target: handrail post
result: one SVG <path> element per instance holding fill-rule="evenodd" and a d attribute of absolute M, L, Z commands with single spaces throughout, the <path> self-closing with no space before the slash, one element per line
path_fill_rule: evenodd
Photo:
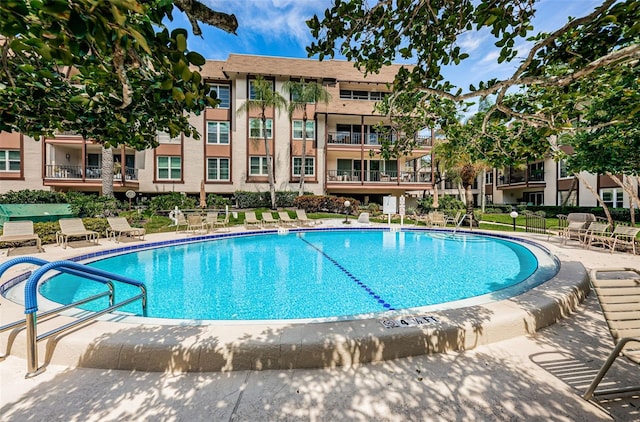
<path fill-rule="evenodd" d="M 26 314 L 27 358 L 27 371 L 26 378 L 37 375 L 39 373 L 38 369 L 37 336 L 36 320 L 37 318 L 35 312 Z"/>

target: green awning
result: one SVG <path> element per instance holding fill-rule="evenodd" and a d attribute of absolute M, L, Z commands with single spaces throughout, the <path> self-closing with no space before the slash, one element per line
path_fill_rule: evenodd
<path fill-rule="evenodd" d="M 62 218 L 74 217 L 69 204 L 0 204 L 0 227 L 7 221 L 12 221 L 29 220 L 36 222 L 56 221 Z"/>

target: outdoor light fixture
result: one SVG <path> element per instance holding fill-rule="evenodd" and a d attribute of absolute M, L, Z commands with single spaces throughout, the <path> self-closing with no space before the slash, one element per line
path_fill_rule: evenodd
<path fill-rule="evenodd" d="M 512 212 L 511 210 L 510 216 L 513 220 L 513 230 L 515 233 L 516 229 L 516 219 L 518 216 L 519 215 L 515 207 L 512 207 Z"/>
<path fill-rule="evenodd" d="M 345 210 L 345 224 L 348 224 L 348 218 L 349 208 L 351 204 L 349 200 L 347 200 L 344 202 Z"/>

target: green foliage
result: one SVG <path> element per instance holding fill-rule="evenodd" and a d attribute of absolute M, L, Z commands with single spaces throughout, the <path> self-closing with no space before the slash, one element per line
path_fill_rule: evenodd
<path fill-rule="evenodd" d="M 373 215 L 380 213 L 380 208 L 379 204 L 372 202 L 373 203 L 369 203 L 367 207 L 368 212 L 369 212 Z"/>
<path fill-rule="evenodd" d="M 79 217 L 113 216 L 117 214 L 117 211 L 123 207 L 122 203 L 114 198 L 103 196 L 89 195 L 74 191 L 66 192 L 66 198 L 74 214 Z"/>
<path fill-rule="evenodd" d="M 348 211 L 350 215 L 351 214 L 357 213 L 360 205 L 359 201 L 353 198 L 317 195 L 305 195 L 296 197 L 294 201 L 294 207 L 302 209 L 309 213 L 325 212 L 343 214 Z M 347 200 L 351 202 L 348 210 L 345 208 L 344 204 Z"/>
<path fill-rule="evenodd" d="M 26 190 L 16 191 L 10 191 L 4 194 L 0 194 L 0 203 L 5 204 L 32 204 L 63 203 L 68 202 L 64 193 L 40 190 Z"/>
<path fill-rule="evenodd" d="M 205 64 L 202 55 L 187 49 L 187 31 L 183 29 L 168 30 L 163 23 L 166 18 L 170 19 L 174 6 L 172 1 L 108 1 L 76 0 L 72 2 L 62 1 L 4 1 L 0 2 L 0 35 L 5 40 L 2 44 L 2 57 L 10 57 L 0 69 L 0 130 L 20 132 L 31 136 L 50 135 L 56 130 L 70 130 L 101 143 L 112 146 L 123 144 L 139 149 L 157 146 L 157 131 L 165 131 L 176 137 L 180 132 L 198 137 L 196 128 L 189 123 L 189 113 L 199 114 L 205 107 L 217 105 L 215 93 L 194 67 Z M 189 14 L 195 33 L 199 32 L 196 21 L 204 19 L 225 30 L 233 32 L 237 26 L 235 17 L 212 11 L 201 3 L 182 2 L 178 7 Z M 70 66 L 78 70 L 71 79 L 66 72 Z"/>
<path fill-rule="evenodd" d="M 178 192 L 171 192 L 171 193 L 155 196 L 151 198 L 148 204 L 148 207 L 151 212 L 155 214 L 159 211 L 173 210 L 176 206 L 180 209 L 194 209 L 197 207 L 198 201 L 194 198 L 182 194 Z"/>
<path fill-rule="evenodd" d="M 445 195 L 438 198 L 438 210 L 443 211 L 460 210 L 464 210 L 466 207 L 463 202 L 458 199 L 454 196 L 449 195 Z M 417 207 L 420 212 L 424 213 L 435 210 L 433 206 L 433 196 L 428 196 L 418 200 L 418 204 Z"/>
<path fill-rule="evenodd" d="M 241 209 L 265 207 L 271 207 L 271 202 L 269 194 L 264 192 L 234 191 L 234 197 L 237 207 Z M 289 191 L 275 191 L 276 203 L 276 207 L 290 207 L 294 205 L 294 201 L 297 196 L 297 192 Z"/>
<path fill-rule="evenodd" d="M 225 209 L 226 206 L 231 206 L 232 204 L 230 199 L 220 195 L 211 193 L 207 195 L 206 202 L 208 208 L 221 209 Z"/>

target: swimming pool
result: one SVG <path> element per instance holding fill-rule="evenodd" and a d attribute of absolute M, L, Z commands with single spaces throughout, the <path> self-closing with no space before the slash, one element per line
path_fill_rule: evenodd
<path fill-rule="evenodd" d="M 318 231 L 314 230 L 223 238 L 126 253 L 95 261 L 90 265 L 144 281 L 148 289 L 148 317 L 200 320 L 267 320 L 349 318 L 402 309 L 441 309 L 501 299 L 520 293 L 553 277 L 558 269 L 554 260 L 540 248 L 500 237 L 427 231 L 349 230 Z M 44 297 L 57 303 L 69 303 L 103 288 L 95 284 L 66 275 L 58 275 L 46 281 L 39 290 Z M 130 286 L 117 286 L 118 300 L 137 293 L 126 291 Z M 124 311 L 139 313 L 139 306 L 133 305 Z M 94 303 L 89 309 L 103 308 L 106 303 Z"/>

